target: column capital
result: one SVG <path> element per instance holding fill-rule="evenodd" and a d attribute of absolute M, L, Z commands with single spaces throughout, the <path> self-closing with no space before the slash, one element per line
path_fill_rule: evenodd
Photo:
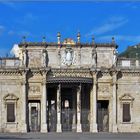
<path fill-rule="evenodd" d="M 42 79 L 42 80 L 41 84 L 44 85 L 46 85 L 47 82 L 46 79 Z"/>
<path fill-rule="evenodd" d="M 57 87 L 57 90 L 59 90 L 61 89 L 61 84 L 59 83 Z M 59 91 L 59 92 L 60 92 L 61 91 Z"/>
<path fill-rule="evenodd" d="M 77 92 L 81 92 L 81 86 L 82 88 L 81 84 L 81 82 L 77 87 Z"/>

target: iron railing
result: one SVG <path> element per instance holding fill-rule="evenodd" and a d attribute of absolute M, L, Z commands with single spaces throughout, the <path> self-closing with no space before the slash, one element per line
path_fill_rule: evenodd
<path fill-rule="evenodd" d="M 61 112 L 61 120 L 62 128 L 62 132 L 76 132 L 77 120 L 77 113 L 75 109 L 62 109 Z M 47 120 L 48 126 L 48 131 L 51 132 L 56 132 L 57 118 L 57 111 L 55 110 L 51 110 L 50 112 L 49 110 L 48 117 L 48 122 Z M 88 110 L 82 110 L 81 113 L 81 121 L 82 131 L 84 132 L 88 132 L 90 127 L 89 119 L 90 111 Z"/>

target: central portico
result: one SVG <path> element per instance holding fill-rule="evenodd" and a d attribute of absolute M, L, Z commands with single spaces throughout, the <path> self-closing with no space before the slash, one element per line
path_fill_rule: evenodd
<path fill-rule="evenodd" d="M 97 131 L 97 126 L 94 120 L 96 118 L 96 114 L 92 113 L 95 108 L 92 108 L 94 101 L 90 98 L 94 96 L 94 90 L 92 90 L 94 83 L 93 85 L 93 80 L 89 70 L 88 69 L 84 70 L 80 70 L 68 69 L 67 70 L 68 73 L 64 76 L 66 77 L 60 75 L 63 75 L 64 69 L 61 71 L 59 71 L 59 77 L 58 74 L 58 70 L 55 69 L 47 72 L 46 77 L 43 84 L 42 97 L 40 101 L 35 99 L 30 100 L 29 103 L 29 112 L 29 118 L 29 131 L 54 132 L 64 132 L 68 131 L 77 132 L 82 132 Z M 77 76 L 78 75 L 82 75 L 79 73 L 84 73 L 83 77 Z M 36 112 L 30 111 L 34 109 L 33 108 L 37 111 Z M 69 77 L 72 73 L 74 76 Z M 96 103 L 95 101 L 95 105 L 96 107 Z M 96 130 L 92 129 L 96 128 Z M 87 76 L 90 75 L 90 77 Z M 75 73 L 78 72 L 77 74 Z"/>
<path fill-rule="evenodd" d="M 54 116 L 58 119 L 56 119 L 56 130 L 57 132 L 66 131 L 73 131 L 82 132 L 82 128 L 86 130 L 84 131 L 89 131 L 89 127 L 90 103 L 90 89 L 92 84 L 92 80 L 91 78 L 71 77 L 55 77 L 53 78 L 48 78 L 47 83 L 47 92 L 49 101 L 48 103 L 48 107 L 49 113 L 51 112 L 54 111 L 58 115 Z M 54 123 L 53 121 L 51 122 L 52 117 L 48 113 L 48 118 L 50 126 L 49 130 L 51 131 L 51 125 L 55 125 L 51 123 Z"/>

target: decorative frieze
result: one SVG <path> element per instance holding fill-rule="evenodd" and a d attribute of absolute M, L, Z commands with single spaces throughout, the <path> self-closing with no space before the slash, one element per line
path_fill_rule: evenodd
<path fill-rule="evenodd" d="M 53 76 L 58 77 L 87 77 L 92 78 L 91 74 L 88 68 L 87 70 L 81 69 L 52 69 L 52 72 Z"/>

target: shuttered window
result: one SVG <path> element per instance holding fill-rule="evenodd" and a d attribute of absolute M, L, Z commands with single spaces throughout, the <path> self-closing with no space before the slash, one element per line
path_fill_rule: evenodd
<path fill-rule="evenodd" d="M 123 107 L 123 122 L 130 122 L 131 121 L 130 108 L 130 104 L 125 104 L 124 102 Z"/>
<path fill-rule="evenodd" d="M 15 104 L 13 103 L 7 103 L 7 122 L 15 122 Z"/>

